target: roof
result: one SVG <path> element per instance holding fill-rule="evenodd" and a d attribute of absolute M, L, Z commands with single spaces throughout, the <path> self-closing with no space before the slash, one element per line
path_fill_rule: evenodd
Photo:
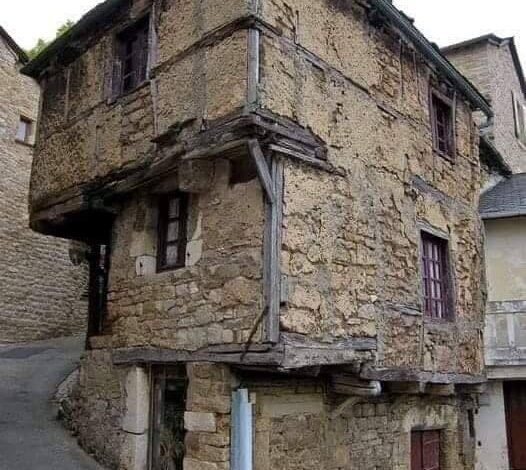
<path fill-rule="evenodd" d="M 476 109 L 481 109 L 487 116 L 492 116 L 493 112 L 489 103 L 483 96 L 441 53 L 438 47 L 430 42 L 415 26 L 412 19 L 396 8 L 390 0 L 369 0 L 373 8 L 396 26 L 415 46 L 421 53 L 463 93 Z M 112 19 L 124 5 L 128 4 L 130 0 L 107 0 L 90 11 L 64 35 L 57 39 L 23 69 L 22 72 L 37 79 L 50 63 L 53 58 L 69 49 L 70 53 L 77 54 L 81 53 L 80 40 L 111 23 Z"/>
<path fill-rule="evenodd" d="M 526 215 L 526 173 L 516 174 L 504 180 L 488 191 L 481 195 L 479 211 L 483 219 L 495 219 L 516 217 Z"/>
<path fill-rule="evenodd" d="M 18 57 L 19 61 L 25 64 L 30 61 L 26 53 L 16 42 L 7 32 L 1 25 L 0 27 L 0 36 L 3 37 L 6 42 L 9 46 L 15 53 Z"/>
<path fill-rule="evenodd" d="M 502 38 L 492 33 L 464 41 L 442 48 L 442 53 L 447 54 L 452 53 L 478 45 L 486 42 L 498 46 L 509 45 L 517 75 L 518 75 L 524 96 L 526 97 L 526 81 L 514 37 Z"/>

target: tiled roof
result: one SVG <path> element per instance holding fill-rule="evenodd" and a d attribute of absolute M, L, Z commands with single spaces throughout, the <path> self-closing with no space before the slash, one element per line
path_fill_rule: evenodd
<path fill-rule="evenodd" d="M 481 196 L 479 210 L 483 219 L 491 219 L 513 217 L 526 215 L 526 173 L 513 175 L 505 180 L 501 182 Z"/>

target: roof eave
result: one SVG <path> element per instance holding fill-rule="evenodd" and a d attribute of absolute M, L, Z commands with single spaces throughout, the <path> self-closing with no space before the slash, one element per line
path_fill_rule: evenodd
<path fill-rule="evenodd" d="M 19 61 L 25 64 L 29 62 L 29 58 L 26 53 L 1 25 L 0 27 L 0 34 L 5 40 L 9 46 L 15 53 L 18 57 Z"/>
<path fill-rule="evenodd" d="M 370 0 L 373 5 L 399 28 L 417 47 L 424 56 L 434 63 L 438 70 L 451 80 L 462 92 L 475 108 L 481 110 L 489 118 L 493 116 L 493 112 L 490 104 L 462 74 L 443 56 L 439 50 L 428 41 L 425 37 L 412 23 L 408 18 L 404 15 L 388 0 Z"/>

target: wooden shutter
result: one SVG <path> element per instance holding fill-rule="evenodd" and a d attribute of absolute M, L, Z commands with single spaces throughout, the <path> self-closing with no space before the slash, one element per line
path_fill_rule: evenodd
<path fill-rule="evenodd" d="M 509 456 L 510 466 L 510 470 L 522 470 L 526 469 L 526 435 L 524 431 L 526 428 L 526 382 L 504 382 L 504 392 Z"/>
<path fill-rule="evenodd" d="M 411 435 L 411 470 L 440 470 L 440 431 L 413 431 Z"/>
<path fill-rule="evenodd" d="M 122 56 L 120 43 L 115 46 L 115 56 L 113 65 L 112 82 L 112 98 L 114 99 L 118 97 L 121 93 L 122 89 L 122 62 L 121 58 Z"/>

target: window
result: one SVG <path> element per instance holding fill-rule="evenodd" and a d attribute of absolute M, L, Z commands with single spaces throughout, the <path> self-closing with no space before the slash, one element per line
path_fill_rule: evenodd
<path fill-rule="evenodd" d="M 436 92 L 431 92 L 431 119 L 433 138 L 433 143 L 434 149 L 444 156 L 453 158 L 455 151 L 454 139 L 455 131 L 454 126 L 453 107 L 452 103 L 446 98 L 438 95 Z"/>
<path fill-rule="evenodd" d="M 94 244 L 90 247 L 89 272 L 89 313 L 88 336 L 94 336 L 102 334 L 106 317 L 107 297 L 110 256 L 110 252 L 109 245 Z"/>
<path fill-rule="evenodd" d="M 115 66 L 114 80 L 115 94 L 119 94 L 126 93 L 134 89 L 142 83 L 146 79 L 147 73 L 148 51 L 149 21 L 148 16 L 136 24 L 122 32 L 117 38 L 117 60 Z"/>
<path fill-rule="evenodd" d="M 526 145 L 526 108 L 521 102 L 518 98 L 514 93 L 512 97 L 513 101 L 514 116 L 515 126 L 515 130 L 516 136 L 522 144 Z"/>
<path fill-rule="evenodd" d="M 149 470 L 162 470 L 166 469 L 183 470 L 183 463 L 185 452 L 184 440 L 185 436 L 184 419 L 186 404 L 187 381 L 185 367 L 179 366 L 154 371 L 152 393 L 152 403 L 149 463 Z"/>
<path fill-rule="evenodd" d="M 185 266 L 186 254 L 187 232 L 188 200 L 188 195 L 184 193 L 174 193 L 161 199 L 159 205 L 158 244 L 157 267 L 158 271 L 173 269 Z"/>
<path fill-rule="evenodd" d="M 440 431 L 437 430 L 433 431 L 413 431 L 411 434 L 411 470 L 440 470 Z"/>
<path fill-rule="evenodd" d="M 17 130 L 16 136 L 16 140 L 23 143 L 29 144 L 31 143 L 32 129 L 32 121 L 29 119 L 24 117 L 20 117 Z"/>
<path fill-rule="evenodd" d="M 432 318 L 441 319 L 447 319 L 451 317 L 451 309 L 450 281 L 448 257 L 448 245 L 447 241 L 443 239 L 424 232 L 422 232 L 422 276 L 424 291 L 424 298 L 425 302 L 424 309 L 425 315 Z"/>

